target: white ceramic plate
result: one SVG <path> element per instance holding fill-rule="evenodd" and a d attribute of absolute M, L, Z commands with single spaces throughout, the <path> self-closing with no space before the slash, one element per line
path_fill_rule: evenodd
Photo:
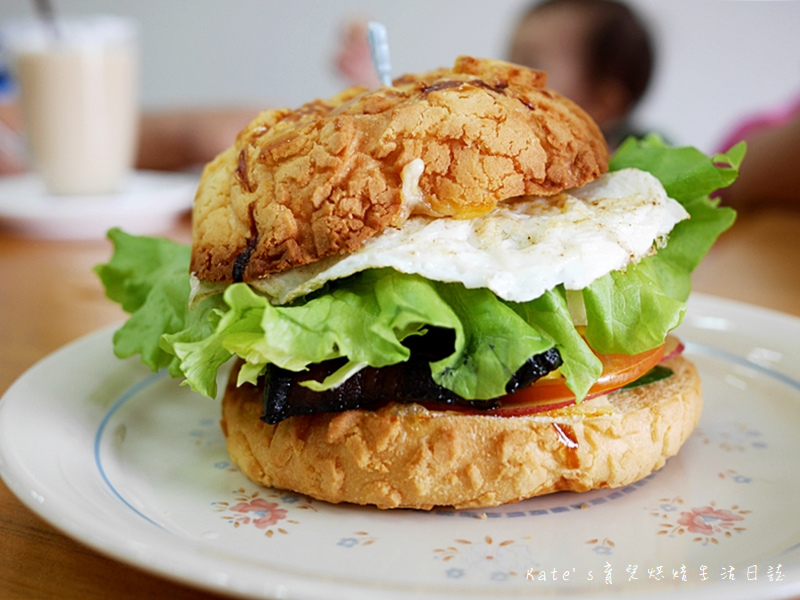
<path fill-rule="evenodd" d="M 387 511 L 349 506 L 335 506 L 252 485 L 228 460 L 219 426 L 219 404 L 195 395 L 164 375 L 148 373 L 134 361 L 119 361 L 112 356 L 110 329 L 88 336 L 44 359 L 18 380 L 0 403 L 0 475 L 26 505 L 65 533 L 112 557 L 162 576 L 221 593 L 251 597 L 310 599 L 563 597 L 568 598 L 664 597 L 787 598 L 800 593 L 800 483 L 795 462 L 800 455 L 800 368 L 796 360 L 800 319 L 714 298 L 695 296 L 680 334 L 704 378 L 706 405 L 701 423 L 680 454 L 648 479 L 623 489 L 553 495 L 485 511 Z"/>
<path fill-rule="evenodd" d="M 197 184 L 197 175 L 148 171 L 137 171 L 131 174 L 123 190 L 116 194 L 79 196 L 59 196 L 48 193 L 42 181 L 34 174 L 0 177 L 0 224 L 26 236 L 56 239 L 98 239 L 104 237 L 109 228 L 118 226 L 134 234 L 153 234 L 165 231 L 184 213 L 191 208 Z"/>

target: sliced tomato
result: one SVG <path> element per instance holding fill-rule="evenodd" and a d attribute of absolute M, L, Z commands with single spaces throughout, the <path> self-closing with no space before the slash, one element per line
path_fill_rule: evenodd
<path fill-rule="evenodd" d="M 597 355 L 603 366 L 603 371 L 599 379 L 589 390 L 585 399 L 587 400 L 620 388 L 637 379 L 646 373 L 661 361 L 679 354 L 684 347 L 676 337 L 669 335 L 664 345 L 635 355 L 615 354 Z M 567 386 L 564 378 L 559 376 L 540 379 L 533 384 L 501 399 L 501 407 L 483 414 L 503 416 L 517 416 L 561 408 L 575 403 L 575 395 Z"/>

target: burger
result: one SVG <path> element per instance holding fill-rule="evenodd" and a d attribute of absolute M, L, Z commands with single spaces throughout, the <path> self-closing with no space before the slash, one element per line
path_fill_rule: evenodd
<path fill-rule="evenodd" d="M 611 158 L 600 130 L 580 107 L 546 87 L 546 74 L 501 61 L 459 57 L 453 67 L 402 77 L 378 89 L 351 88 L 328 100 L 316 100 L 298 108 L 262 111 L 203 172 L 194 203 L 192 245 L 110 231 L 116 249 L 109 262 L 96 268 L 109 296 L 132 314 L 113 337 L 117 356 L 139 355 L 153 369 L 165 368 L 201 394 L 222 400 L 222 427 L 231 459 L 254 482 L 335 503 L 346 502 L 387 508 L 490 507 L 562 490 L 581 491 L 627 485 L 652 473 L 678 452 L 700 419 L 702 401 L 700 378 L 673 332 L 685 314 L 692 270 L 735 217 L 732 210 L 719 207 L 708 195 L 734 180 L 744 148 L 710 158 L 693 148 L 670 148 L 658 136 L 626 141 Z"/>

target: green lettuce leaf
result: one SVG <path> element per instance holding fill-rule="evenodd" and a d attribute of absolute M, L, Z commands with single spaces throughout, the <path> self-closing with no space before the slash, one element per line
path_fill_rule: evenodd
<path fill-rule="evenodd" d="M 409 358 L 409 349 L 401 343 L 410 335 L 423 335 L 428 327 L 448 328 L 455 332 L 454 353 L 431 365 L 434 380 L 457 393 L 487 400 L 503 394 L 507 381 L 529 357 L 551 348 L 553 341 L 525 323 L 513 310 L 487 290 L 468 290 L 461 285 L 432 282 L 415 275 L 405 275 L 389 269 L 364 271 L 340 282 L 330 291 L 295 305 L 273 306 L 243 283 L 228 286 L 223 297 L 228 310 L 214 310 L 214 332 L 202 338 L 188 331 L 164 336 L 164 345 L 180 359 L 187 382 L 195 390 L 210 396 L 216 392 L 216 369 L 235 354 L 247 363 L 240 372 L 239 381 L 254 382 L 269 363 L 294 371 L 302 371 L 312 364 L 338 358 L 347 358 L 345 366 L 323 382 L 305 383 L 314 390 L 327 389 L 339 383 L 342 376 L 367 365 L 377 367 L 403 362 Z"/>
<path fill-rule="evenodd" d="M 689 219 L 678 223 L 670 234 L 667 245 L 655 254 L 622 271 L 611 273 L 595 281 L 582 292 L 587 314 L 586 338 L 594 349 L 600 353 L 641 352 L 662 344 L 665 334 L 680 324 L 691 289 L 691 274 L 719 236 L 733 224 L 737 213 L 729 207 L 721 208 L 709 194 L 734 182 L 745 151 L 744 144 L 737 145 L 726 154 L 719 154 L 711 158 L 692 147 L 675 148 L 667 146 L 658 136 L 648 136 L 642 139 L 630 138 L 623 143 L 610 161 L 610 170 L 634 167 L 650 172 L 662 182 L 669 196 L 681 203 L 690 215 Z"/>
<path fill-rule="evenodd" d="M 226 336 L 225 347 L 245 359 L 248 366 L 242 378 L 253 382 L 269 363 L 294 371 L 301 371 L 311 364 L 344 357 L 349 359 L 342 372 L 352 372 L 356 365 L 380 367 L 408 360 L 409 349 L 401 343 L 406 337 L 423 333 L 425 326 L 448 327 L 463 336 L 457 319 L 448 306 L 440 299 L 433 286 L 422 278 L 403 276 L 391 270 L 374 270 L 354 275 L 332 289 L 305 302 L 287 306 L 272 306 L 243 283 L 231 286 L 226 293 L 226 300 L 234 311 L 243 298 L 261 299 L 260 317 L 257 329 Z M 310 385 L 316 389 L 324 389 L 339 382 L 336 375 L 321 386 Z"/>
<path fill-rule="evenodd" d="M 586 339 L 597 352 L 605 354 L 610 353 L 634 354 L 645 351 L 662 344 L 667 333 L 679 325 L 685 312 L 685 303 L 670 296 L 658 280 L 657 266 L 651 262 L 644 261 L 630 267 L 624 272 L 613 272 L 595 281 L 582 292 L 587 318 Z"/>
<path fill-rule="evenodd" d="M 714 192 L 733 183 L 738 175 L 738 170 L 745 154 L 746 146 L 744 142 L 738 144 L 725 153 L 710 158 L 694 147 L 675 147 L 667 145 L 659 136 L 653 134 L 640 138 L 628 138 L 617 150 L 609 161 L 609 170 L 614 171 L 630 167 L 637 168 L 651 173 L 659 179 L 670 197 L 684 204 L 693 200 L 708 196 Z"/>
<path fill-rule="evenodd" d="M 460 284 L 433 283 L 459 319 L 465 334 L 456 337 L 456 348 L 454 354 L 431 365 L 434 381 L 465 398 L 481 400 L 496 398 L 504 394 L 506 385 L 513 375 L 530 357 L 548 350 L 554 346 L 553 339 L 528 323 L 510 306 L 487 289 L 468 289 Z"/>
<path fill-rule="evenodd" d="M 184 329 L 172 334 L 164 333 L 161 344 L 162 348 L 176 356 L 182 376 L 192 389 L 213 398 L 217 393 L 216 385 L 218 369 L 233 357 L 233 353 L 223 345 L 227 335 L 258 329 L 262 312 L 261 308 L 266 301 L 252 293 L 244 295 L 243 300 L 232 307 L 227 298 L 240 292 L 243 285 L 228 287 L 222 297 L 215 295 L 205 301 L 207 307 L 204 313 L 205 318 L 192 320 Z"/>
<path fill-rule="evenodd" d="M 601 365 L 595 353 L 635 353 L 656 347 L 683 318 L 692 272 L 719 235 L 733 223 L 735 212 L 718 206 L 709 194 L 734 180 L 744 152 L 743 146 L 710 158 L 691 148 L 671 148 L 655 137 L 626 141 L 612 158 L 610 169 L 637 167 L 651 172 L 663 182 L 669 194 L 683 204 L 692 217 L 677 225 L 660 251 L 623 271 L 608 273 L 577 294 L 585 320 L 585 331 L 576 329 L 566 291 L 560 286 L 529 302 L 510 304 L 484 289 L 468 289 L 460 284 L 436 282 L 386 269 L 369 270 L 332 283 L 312 295 L 287 306 L 275 306 L 241 282 L 190 306 L 189 248 L 166 240 L 130 236 L 116 229 L 108 233 L 116 249 L 108 264 L 95 267 L 110 297 L 132 315 L 114 337 L 115 351 L 120 358 L 140 354 L 144 363 L 154 369 L 168 367 L 173 375 L 183 377 L 194 390 L 214 397 L 218 369 L 236 355 L 245 361 L 239 381 L 255 381 L 269 363 L 300 372 L 309 365 L 335 358 L 346 359 L 343 367 L 325 380 L 307 383 L 313 390 L 333 387 L 365 365 L 378 367 L 406 361 L 410 352 L 402 342 L 411 335 L 423 335 L 432 327 L 452 329 L 456 336 L 452 354 L 430 364 L 435 381 L 468 399 L 486 399 L 501 396 L 509 379 L 528 358 L 555 346 L 563 357 L 562 373 L 578 398 L 582 398 L 600 374 Z"/>
<path fill-rule="evenodd" d="M 95 267 L 95 271 L 103 284 L 108 297 L 122 306 L 131 316 L 113 337 L 115 354 L 122 359 L 139 354 L 143 363 L 154 370 L 176 365 L 175 355 L 160 348 L 162 335 L 182 331 L 190 320 L 189 305 L 190 282 L 188 269 L 190 248 L 164 239 L 134 236 L 115 228 L 107 233 L 115 249 L 110 262 Z"/>
<path fill-rule="evenodd" d="M 535 323 L 539 330 L 546 333 L 556 341 L 555 345 L 562 357 L 563 363 L 559 370 L 565 378 L 568 386 L 577 398 L 583 398 L 602 373 L 602 364 L 576 328 L 568 307 L 566 291 L 561 285 L 530 302 L 513 304 L 514 309 L 529 323 Z"/>

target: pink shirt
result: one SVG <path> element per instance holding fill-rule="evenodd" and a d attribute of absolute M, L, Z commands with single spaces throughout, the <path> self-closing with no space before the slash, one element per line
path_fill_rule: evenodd
<path fill-rule="evenodd" d="M 764 129 L 782 125 L 787 122 L 800 113 L 800 95 L 791 102 L 779 107 L 764 112 L 749 116 L 739 123 L 732 132 L 727 135 L 719 146 L 718 151 L 722 152 L 726 151 L 739 142 Z"/>

